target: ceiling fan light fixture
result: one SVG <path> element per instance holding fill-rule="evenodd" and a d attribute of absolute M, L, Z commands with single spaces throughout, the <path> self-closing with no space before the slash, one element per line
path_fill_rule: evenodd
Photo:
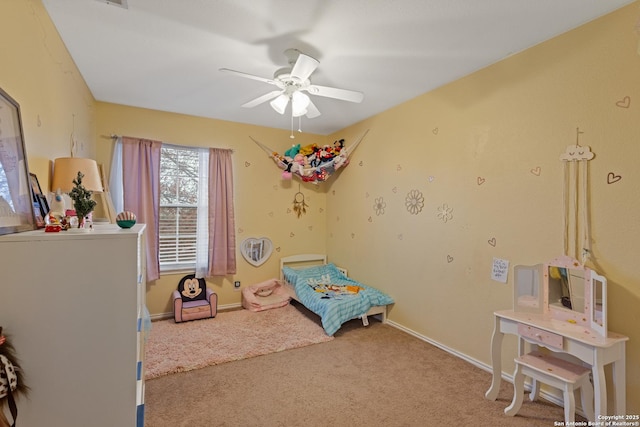
<path fill-rule="evenodd" d="M 310 103 L 310 98 L 305 94 L 298 91 L 292 94 L 292 114 L 295 118 L 303 115 L 307 113 L 307 108 Z"/>
<path fill-rule="evenodd" d="M 274 110 L 280 114 L 284 114 L 287 105 L 289 100 L 289 99 L 288 95 L 282 94 L 276 98 L 271 101 L 270 104 Z"/>
<path fill-rule="evenodd" d="M 310 77 L 319 65 L 319 61 L 295 49 L 288 49 L 284 52 L 288 59 L 289 67 L 282 68 L 276 71 L 272 79 L 220 67 L 220 71 L 241 77 L 259 81 L 276 86 L 279 89 L 267 93 L 245 103 L 241 107 L 251 108 L 269 101 L 272 108 L 283 116 L 290 101 L 292 105 L 291 118 L 305 116 L 310 119 L 322 115 L 308 95 L 323 97 L 358 103 L 363 101 L 363 93 L 355 91 L 311 84 Z"/>

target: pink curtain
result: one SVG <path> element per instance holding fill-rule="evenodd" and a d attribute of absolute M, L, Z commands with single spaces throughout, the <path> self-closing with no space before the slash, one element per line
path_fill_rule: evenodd
<path fill-rule="evenodd" d="M 156 141 L 126 137 L 122 137 L 123 189 L 124 209 L 133 212 L 137 217 L 137 222 L 146 224 L 146 260 L 147 266 L 146 271 L 147 281 L 157 280 L 160 276 L 159 259 L 159 198 L 160 194 L 159 185 L 160 161 L 162 142 Z"/>
<path fill-rule="evenodd" d="M 209 267 L 208 276 L 220 276 L 236 273 L 235 221 L 234 216 L 233 189 L 232 150 L 211 148 L 209 154 Z"/>

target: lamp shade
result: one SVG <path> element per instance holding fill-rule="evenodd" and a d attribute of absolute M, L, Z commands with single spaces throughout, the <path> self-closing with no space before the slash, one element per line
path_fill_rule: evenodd
<path fill-rule="evenodd" d="M 299 91 L 293 93 L 292 98 L 292 114 L 295 118 L 303 115 L 307 113 L 307 108 L 310 103 L 310 98 L 305 94 Z"/>
<path fill-rule="evenodd" d="M 71 191 L 73 187 L 73 182 L 77 177 L 78 172 L 81 172 L 84 176 L 82 180 L 82 185 L 88 190 L 95 192 L 102 192 L 103 188 L 96 160 L 84 158 L 69 157 L 67 158 L 58 158 L 54 160 L 54 167 L 51 188 L 54 192 L 59 189 L 66 194 Z"/>
<path fill-rule="evenodd" d="M 284 114 L 286 108 L 289 101 L 289 97 L 284 94 L 282 94 L 270 102 L 270 104 L 274 110 L 280 114 Z"/>

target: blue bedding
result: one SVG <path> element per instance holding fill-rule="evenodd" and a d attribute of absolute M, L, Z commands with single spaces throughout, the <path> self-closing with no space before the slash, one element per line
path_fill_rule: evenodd
<path fill-rule="evenodd" d="M 293 269 L 289 267 L 283 267 L 284 278 L 293 285 L 299 300 L 306 307 L 321 317 L 321 322 L 326 333 L 331 336 L 340 328 L 343 323 L 349 320 L 360 317 L 364 314 L 373 306 L 387 305 L 394 302 L 390 296 L 376 289 L 346 277 L 333 263 L 301 269 Z"/>

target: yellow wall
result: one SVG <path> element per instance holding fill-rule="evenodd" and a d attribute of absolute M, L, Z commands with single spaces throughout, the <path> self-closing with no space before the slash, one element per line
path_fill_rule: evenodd
<path fill-rule="evenodd" d="M 263 150 L 251 140 L 250 136 L 281 154 L 293 143 L 304 145 L 313 143 L 324 144 L 326 137 L 309 134 L 298 134 L 294 140 L 289 138 L 290 132 L 281 130 L 181 115 L 105 103 L 96 103 L 97 118 L 98 161 L 103 163 L 108 171 L 113 144 L 109 136 L 113 134 L 160 140 L 165 142 L 190 146 L 229 148 L 234 149 L 234 182 L 237 247 L 245 239 L 251 237 L 267 237 L 272 240 L 274 248 L 273 254 L 266 263 L 259 267 L 255 267 L 244 260 L 238 251 L 237 274 L 220 278 L 208 278 L 207 282 L 218 294 L 220 306 L 240 303 L 240 293 L 233 290 L 233 282 L 238 279 L 243 286 L 254 284 L 279 275 L 279 257 L 303 252 L 322 253 L 326 252 L 325 239 L 326 229 L 325 196 L 320 187 L 309 184 L 300 185 L 298 180 L 283 181 L 280 176 L 281 172 Z M 147 304 L 151 314 L 172 313 L 171 294 L 184 273 L 164 275 L 156 281 L 148 284 Z M 298 218 L 292 210 L 292 201 L 300 188 L 308 205 L 307 213 Z"/>
<path fill-rule="evenodd" d="M 30 171 L 36 174 L 43 191 L 48 191 L 50 174 L 50 161 L 58 157 L 70 156 L 72 133 L 78 148 L 75 154 L 80 157 L 94 157 L 93 129 L 95 120 L 94 99 L 64 45 L 44 8 L 39 0 L 0 1 L 0 51 L 3 57 L 0 73 L 0 86 L 20 104 L 26 149 Z"/>
<path fill-rule="evenodd" d="M 489 365 L 493 311 L 512 307 L 512 269 L 506 285 L 490 279 L 493 257 L 509 260 L 512 265 L 541 263 L 563 254 L 563 165 L 559 158 L 567 146 L 576 143 L 576 128 L 581 128 L 580 145 L 590 145 L 596 156 L 590 163 L 590 213 L 593 257 L 588 264 L 609 279 L 609 329 L 630 336 L 627 349 L 627 408 L 630 415 L 640 413 L 640 276 L 638 268 L 640 184 L 640 56 L 637 51 L 639 35 L 633 29 L 640 16 L 637 3 L 598 20 L 336 133 L 334 137 L 357 134 L 367 128 L 372 129 L 357 154 L 357 164 L 346 169 L 327 197 L 328 252 L 332 261 L 349 267 L 351 275 L 388 292 L 396 299 L 390 320 Z M 404 199 L 412 189 L 424 194 L 424 208 L 416 216 L 407 212 Z M 452 209 L 452 218 L 445 222 L 437 216 L 444 204 Z M 374 206 L 380 197 L 385 203 L 384 213 L 375 211 Z M 609 172 L 622 177 L 620 181 L 608 184 Z"/>
<path fill-rule="evenodd" d="M 371 130 L 339 177 L 321 187 L 301 186 L 309 206 L 308 214 L 298 220 L 289 210 L 299 183 L 282 183 L 271 160 L 249 139 L 250 134 L 279 152 L 290 146 L 289 132 L 95 102 L 58 36 L 39 0 L 0 2 L 0 51 L 12 61 L 4 61 L 0 75 L 0 86 L 21 104 L 29 165 L 47 188 L 49 161 L 69 154 L 71 132 L 79 143 L 78 155 L 95 158 L 108 166 L 112 144 L 109 135 L 120 134 L 194 146 L 212 146 L 234 148 L 238 243 L 248 236 L 272 237 L 276 251 L 269 261 L 258 269 L 238 258 L 238 275 L 211 282 L 224 306 L 241 300 L 229 282 L 240 279 L 244 285 L 277 275 L 279 257 L 299 252 L 328 252 L 331 260 L 347 267 L 354 277 L 388 291 L 396 300 L 390 320 L 484 363 L 488 363 L 493 310 L 511 307 L 512 276 L 506 285 L 489 279 L 492 258 L 508 259 L 512 265 L 541 263 L 562 253 L 562 151 L 576 140 L 576 127 L 583 131 L 579 143 L 591 146 L 597 157 L 590 162 L 590 209 L 593 257 L 589 264 L 609 278 L 609 328 L 630 337 L 627 349 L 627 413 L 640 414 L 640 278 L 637 267 L 637 243 L 640 239 L 638 186 L 640 70 L 635 24 L 639 17 L 637 3 L 328 137 L 302 134 L 295 142 L 305 143 L 342 138 L 353 142 L 367 129 Z M 180 277 L 174 274 L 149 285 L 148 300 L 151 313 L 170 312 L 169 295 Z M 424 208 L 414 216 L 405 209 L 405 198 L 412 189 L 424 194 Z M 445 222 L 437 216 L 444 204 L 452 209 L 452 218 Z M 609 172 L 622 177 L 621 181 L 607 184 Z M 625 109 L 624 97 L 632 101 Z"/>

